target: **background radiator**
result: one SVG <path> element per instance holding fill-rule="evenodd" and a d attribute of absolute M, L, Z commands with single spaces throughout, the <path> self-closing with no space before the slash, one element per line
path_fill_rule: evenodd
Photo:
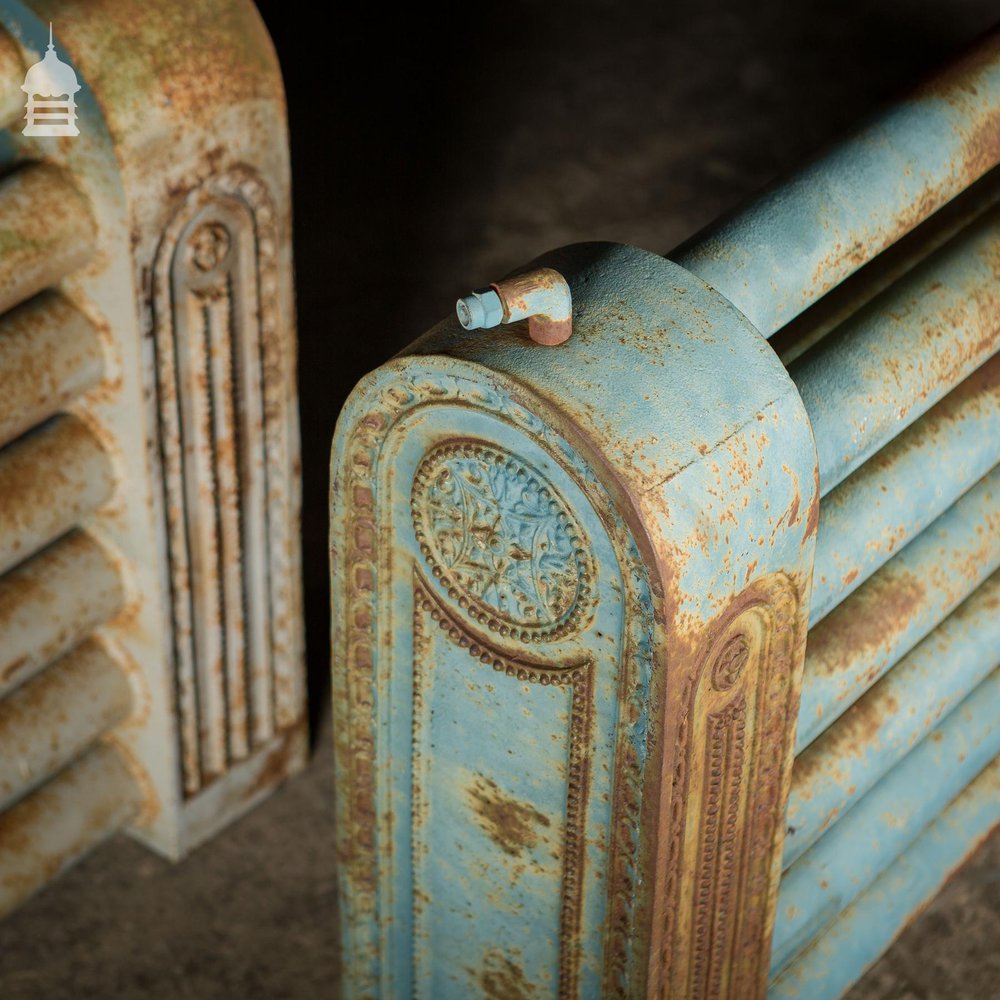
<path fill-rule="evenodd" d="M 304 762 L 305 733 L 299 581 L 298 484 L 288 162 L 281 80 L 269 39 L 251 2 L 0 5 L 0 111 L 7 129 L 0 137 L 0 780 L 0 915 L 8 911 L 100 839 L 123 828 L 174 860 L 248 808 Z M 25 72 L 46 53 L 51 19 L 55 54 L 77 74 L 77 136 L 24 136 Z"/>
<path fill-rule="evenodd" d="M 360 383 L 340 419 L 334 441 L 332 523 L 334 699 L 344 976 L 346 995 L 839 996 L 1000 820 L 998 716 L 1000 512 L 997 436 L 1000 310 L 996 161 L 1000 160 L 1000 35 L 996 35 L 794 176 L 663 259 L 629 247 L 592 243 L 560 250 L 529 266 L 559 271 L 573 294 L 573 336 L 558 348 L 532 343 L 525 324 L 469 332 L 449 319 Z M 499 282 L 503 319 L 517 319 L 512 285 Z"/>

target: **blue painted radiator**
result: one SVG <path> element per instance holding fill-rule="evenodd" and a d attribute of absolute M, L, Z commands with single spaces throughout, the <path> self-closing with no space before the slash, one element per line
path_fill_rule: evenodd
<path fill-rule="evenodd" d="M 560 249 L 459 302 L 458 312 L 359 383 L 340 417 L 333 445 L 331 526 L 337 841 L 345 997 L 839 997 L 1000 821 L 1000 178 L 1000 32 L 799 171 L 665 257 L 617 244 L 583 244 Z"/>

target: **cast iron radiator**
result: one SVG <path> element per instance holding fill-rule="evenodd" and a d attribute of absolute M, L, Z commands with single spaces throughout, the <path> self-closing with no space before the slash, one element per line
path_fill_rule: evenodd
<path fill-rule="evenodd" d="M 864 971 L 1000 819 L 1000 285 L 1000 32 L 803 168 L 664 258 L 626 245 L 571 245 L 460 301 L 458 311 L 358 384 L 339 420 L 333 444 L 331 524 L 335 754 L 344 995 L 349 997 L 837 997 Z"/>
<path fill-rule="evenodd" d="M 0 914 L 6 913 L 100 839 L 122 828 L 175 860 L 249 807 L 305 759 L 298 568 L 298 434 L 296 421 L 288 163 L 282 85 L 270 41 L 250 0 L 32 4 L 0 2 L 0 297 Z M 60 134 L 38 136 L 26 114 L 50 125 L 61 103 Z"/>

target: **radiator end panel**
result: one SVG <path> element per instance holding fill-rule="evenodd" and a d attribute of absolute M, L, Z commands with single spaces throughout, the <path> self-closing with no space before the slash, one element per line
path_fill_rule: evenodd
<path fill-rule="evenodd" d="M 573 336 L 559 347 L 539 346 L 514 324 L 499 331 L 467 331 L 447 320 L 359 384 L 338 421 L 332 464 L 333 678 L 338 838 L 346 996 L 413 991 L 417 995 L 485 995 L 496 982 L 558 994 L 756 996 L 763 991 L 803 654 L 817 508 L 815 449 L 799 396 L 765 340 L 719 294 L 672 262 L 628 246 L 584 243 L 534 261 L 562 273 L 573 291 Z M 464 955 L 449 957 L 448 941 L 461 932 Z"/>
<path fill-rule="evenodd" d="M 133 712 L 109 734 L 143 790 L 142 808 L 129 814 L 131 834 L 175 861 L 245 811 L 304 765 L 307 752 L 299 541 L 300 477 L 292 274 L 290 178 L 284 95 L 277 59 L 257 10 L 248 2 L 73 5 L 4 1 L 0 15 L 26 66 L 44 53 L 52 20 L 57 50 L 78 75 L 77 136 L 63 140 L 34 139 L 11 128 L 11 156 L 58 170 L 89 209 L 90 256 L 33 303 L 67 314 L 66 335 L 96 337 L 98 350 L 63 351 L 73 365 L 80 354 L 99 375 L 64 380 L 77 394 L 61 391 L 38 404 L 71 410 L 106 451 L 115 482 L 110 497 L 77 525 L 103 547 L 120 578 L 121 599 L 108 619 L 87 624 L 112 647 L 134 690 Z M 35 335 L 27 319 L 15 333 Z"/>

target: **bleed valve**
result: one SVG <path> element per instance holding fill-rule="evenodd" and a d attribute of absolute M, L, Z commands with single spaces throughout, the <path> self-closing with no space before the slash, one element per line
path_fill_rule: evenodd
<path fill-rule="evenodd" d="M 461 298 L 456 303 L 457 318 L 465 330 L 486 329 L 527 319 L 528 336 L 535 342 L 547 346 L 558 345 L 568 340 L 572 332 L 572 298 L 568 283 L 560 273 L 550 268 L 541 268 L 516 274 Z"/>

